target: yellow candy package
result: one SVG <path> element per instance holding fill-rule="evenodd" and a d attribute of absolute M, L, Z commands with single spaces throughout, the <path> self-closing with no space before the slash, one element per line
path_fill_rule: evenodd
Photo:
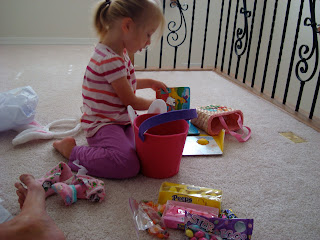
<path fill-rule="evenodd" d="M 222 190 L 215 189 L 184 184 L 180 184 L 167 182 L 163 182 L 160 188 L 159 192 L 158 203 L 161 204 L 165 204 L 169 200 L 197 204 L 217 208 L 221 211 L 222 194 Z"/>

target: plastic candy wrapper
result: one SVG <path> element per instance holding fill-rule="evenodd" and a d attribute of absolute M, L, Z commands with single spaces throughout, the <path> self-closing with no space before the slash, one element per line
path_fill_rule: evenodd
<path fill-rule="evenodd" d="M 214 189 L 205 187 L 195 186 L 196 185 L 180 184 L 167 182 L 163 182 L 161 186 L 159 191 L 158 202 L 160 204 L 165 204 L 169 200 L 171 200 L 190 203 L 207 206 L 214 207 L 219 209 L 219 211 L 221 210 L 222 194 L 222 190 Z"/>
<path fill-rule="evenodd" d="M 158 205 L 153 203 L 154 202 L 146 202 L 142 201 L 138 203 L 135 199 L 130 198 L 129 200 L 129 204 L 133 217 L 133 218 L 137 232 L 137 235 L 139 239 L 139 235 L 138 231 L 140 230 L 144 230 L 148 231 L 148 233 L 157 237 L 161 239 L 168 238 L 170 234 L 166 231 L 165 227 L 161 221 L 161 215 L 163 211 L 165 206 Z"/>
<path fill-rule="evenodd" d="M 38 97 L 35 91 L 29 86 L 26 86 L 0 93 L 0 132 L 16 128 L 23 125 L 28 124 L 34 120 L 35 115 L 36 111 L 36 107 L 38 103 Z"/>
<path fill-rule="evenodd" d="M 224 209 L 226 210 L 222 210 L 219 217 L 222 218 L 226 219 L 230 219 L 239 218 L 233 213 L 232 209 Z"/>
<path fill-rule="evenodd" d="M 185 227 L 185 213 L 186 211 L 190 213 L 210 218 L 214 217 L 218 217 L 219 211 L 219 209 L 217 208 L 210 207 L 196 204 L 181 202 L 169 200 L 170 201 L 167 201 L 165 210 L 162 217 L 165 226 L 169 228 L 178 229 L 184 229 Z"/>
<path fill-rule="evenodd" d="M 199 239 L 200 240 L 250 240 L 252 236 L 253 226 L 253 219 L 245 219 L 235 218 L 231 219 L 223 218 L 208 218 L 194 214 L 186 212 L 185 221 L 185 231 L 186 239 L 195 240 Z"/>

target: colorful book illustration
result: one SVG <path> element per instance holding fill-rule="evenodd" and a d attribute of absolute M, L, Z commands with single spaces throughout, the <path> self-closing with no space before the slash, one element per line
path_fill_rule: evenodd
<path fill-rule="evenodd" d="M 168 92 L 168 93 L 164 92 L 162 89 L 157 91 L 156 93 L 156 97 L 157 99 L 161 99 L 165 101 L 167 106 L 167 111 L 179 110 L 184 109 L 190 109 L 190 88 L 188 87 L 174 87 L 172 88 L 167 88 Z M 199 135 L 199 131 L 189 120 L 189 130 L 188 135 Z"/>
<path fill-rule="evenodd" d="M 169 93 L 165 93 L 162 89 L 157 91 L 156 96 L 156 98 L 161 99 L 162 99 L 166 102 L 167 106 L 167 110 L 168 112 L 173 110 L 188 109 L 190 108 L 190 88 L 188 87 L 176 87 L 172 88 L 167 88 L 168 92 Z"/>
<path fill-rule="evenodd" d="M 223 153 L 224 141 L 225 132 L 223 129 L 219 134 L 218 136 L 200 135 L 202 136 L 187 136 L 182 156 L 213 155 L 222 155 Z"/>

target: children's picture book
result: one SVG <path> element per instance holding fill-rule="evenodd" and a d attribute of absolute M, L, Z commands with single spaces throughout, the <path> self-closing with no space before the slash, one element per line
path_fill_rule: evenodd
<path fill-rule="evenodd" d="M 156 97 L 157 99 L 161 99 L 165 101 L 167 106 L 167 111 L 186 109 L 190 109 L 190 88 L 188 87 L 174 87 L 172 88 L 167 88 L 168 92 L 168 93 L 165 92 L 161 89 L 156 92 Z"/>
<path fill-rule="evenodd" d="M 213 155 L 222 155 L 223 153 L 224 140 L 225 132 L 223 129 L 219 134 L 218 136 L 200 135 L 202 136 L 187 136 L 182 156 Z"/>
<path fill-rule="evenodd" d="M 168 93 L 165 92 L 161 89 L 156 92 L 156 98 L 164 100 L 167 106 L 167 111 L 179 110 L 184 109 L 190 109 L 190 88 L 188 87 L 175 87 L 171 88 L 167 88 L 168 92 Z M 199 135 L 199 131 L 189 120 L 189 130 L 188 134 L 189 136 L 194 135 Z"/>

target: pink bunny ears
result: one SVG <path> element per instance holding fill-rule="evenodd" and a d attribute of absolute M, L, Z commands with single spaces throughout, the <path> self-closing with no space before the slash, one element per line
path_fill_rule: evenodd
<path fill-rule="evenodd" d="M 81 125 L 79 120 L 73 119 L 60 119 L 62 120 L 57 120 L 45 126 L 40 125 L 38 122 L 34 121 L 28 124 L 15 129 L 16 131 L 21 132 L 11 141 L 14 146 L 28 142 L 32 140 L 44 139 L 63 138 L 63 137 L 76 135 L 77 133 L 81 131 Z M 56 132 L 50 131 L 51 126 L 52 127 L 64 126 L 72 124 L 72 129 L 66 131 Z"/>

